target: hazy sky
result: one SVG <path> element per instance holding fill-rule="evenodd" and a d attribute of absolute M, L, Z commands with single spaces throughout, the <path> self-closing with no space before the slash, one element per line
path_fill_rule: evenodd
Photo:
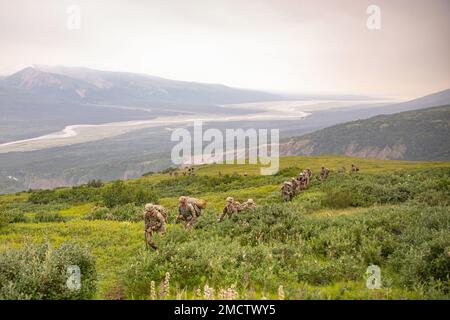
<path fill-rule="evenodd" d="M 287 92 L 311 92 L 367 94 L 414 97 L 450 88 L 450 0 L 188 0 L 38 0 L 0 0 L 0 74 L 9 74 L 32 64 L 83 66 L 107 70 L 138 72 L 174 79 L 218 83 L 241 87 Z M 381 30 L 369 30 L 365 24 L 369 16 L 365 11 L 372 4 L 381 7 Z M 72 31 L 67 28 L 67 6 L 79 5 L 81 12 L 81 29 Z"/>

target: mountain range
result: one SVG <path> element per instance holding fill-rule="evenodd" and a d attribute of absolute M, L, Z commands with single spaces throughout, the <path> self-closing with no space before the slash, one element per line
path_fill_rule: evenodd
<path fill-rule="evenodd" d="M 298 137 L 293 137 L 281 144 L 281 155 L 306 155 L 339 154 L 358 157 L 386 159 L 423 160 L 450 160 L 450 104 L 447 100 L 448 105 L 436 107 L 402 112 L 389 115 L 379 115 L 368 119 L 349 122 L 340 124 Z M 443 100 L 435 100 L 440 104 Z M 423 102 L 428 99 L 418 99 Z"/>
<path fill-rule="evenodd" d="M 96 104 L 140 105 L 145 107 L 167 105 L 205 105 L 264 101 L 273 99 L 277 100 L 281 98 L 273 94 L 257 91 L 232 88 L 224 85 L 170 80 L 162 78 L 140 74 L 121 72 L 102 71 L 86 68 L 38 66 L 26 68 L 4 79 L 3 85 L 26 90 L 34 93 L 65 100 Z"/>

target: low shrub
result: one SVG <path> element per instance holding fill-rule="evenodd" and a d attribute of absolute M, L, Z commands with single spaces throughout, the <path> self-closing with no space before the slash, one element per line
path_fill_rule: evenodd
<path fill-rule="evenodd" d="M 99 179 L 92 179 L 94 180 L 89 180 L 86 185 L 88 186 L 86 187 L 96 188 L 100 188 L 104 185 L 102 181 Z"/>
<path fill-rule="evenodd" d="M 58 247 L 54 248 L 47 244 L 29 244 L 21 249 L 11 249 L 4 252 L 0 253 L 0 300 L 10 300 L 37 299 L 48 300 L 71 299 L 89 299 L 94 295 L 96 288 L 96 272 L 94 260 L 86 248 L 76 244 L 66 243 Z M 74 287 L 70 288 L 67 283 L 69 278 L 68 270 L 69 266 L 77 266 L 81 272 L 81 285 L 78 289 Z"/>
<path fill-rule="evenodd" d="M 27 220 L 26 216 L 25 216 L 24 212 L 17 208 L 8 208 L 6 209 L 0 210 L 0 221 L 3 221 L 4 224 L 11 223 L 22 222 L 26 222 Z"/>
<path fill-rule="evenodd" d="M 123 205 L 119 205 L 111 209 L 104 207 L 96 207 L 94 210 L 87 214 L 85 218 L 88 220 L 104 220 L 127 221 L 138 221 L 143 220 L 142 206 L 136 206 L 131 203 Z"/>
<path fill-rule="evenodd" d="M 132 203 L 136 205 L 142 205 L 146 203 L 151 202 L 156 203 L 159 199 L 158 194 L 154 191 L 148 188 L 142 186 L 138 186 L 128 185 L 121 181 L 116 181 L 106 187 L 105 187 L 102 193 L 102 201 L 106 207 L 111 208 L 121 205 Z"/>
<path fill-rule="evenodd" d="M 332 190 L 327 192 L 326 197 L 324 201 L 325 206 L 327 206 L 331 208 L 341 209 L 349 207 L 352 205 L 352 193 L 346 190 Z"/>
<path fill-rule="evenodd" d="M 92 211 L 87 214 L 85 218 L 88 220 L 103 220 L 110 219 L 110 209 L 105 207 L 95 207 Z"/>
<path fill-rule="evenodd" d="M 44 222 L 65 222 L 67 219 L 60 214 L 56 212 L 51 212 L 49 213 L 36 213 L 33 220 L 35 223 Z"/>
<path fill-rule="evenodd" d="M 84 185 L 80 186 L 75 186 L 71 188 L 65 188 L 50 190 L 40 190 L 32 191 L 28 199 L 29 202 L 35 204 L 63 203 L 67 203 L 74 204 L 86 202 L 96 201 L 100 200 L 101 191 L 101 187 L 95 187 Z"/>
<path fill-rule="evenodd" d="M 28 199 L 28 201 L 34 204 L 47 204 L 57 199 L 55 192 L 51 190 L 38 190 L 34 191 L 31 191 L 31 193 Z"/>
<path fill-rule="evenodd" d="M 142 207 L 129 203 L 130 204 L 120 205 L 115 207 L 110 210 L 110 215 L 112 220 L 123 221 L 136 221 L 143 220 L 143 218 Z"/>

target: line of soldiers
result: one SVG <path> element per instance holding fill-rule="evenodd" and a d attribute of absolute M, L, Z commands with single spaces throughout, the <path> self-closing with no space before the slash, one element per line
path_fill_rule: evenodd
<path fill-rule="evenodd" d="M 168 218 L 168 210 L 162 206 L 149 203 L 145 205 L 144 212 L 144 230 L 146 245 L 156 249 L 153 239 L 154 232 L 164 235 L 166 231 L 166 227 Z M 201 214 L 201 210 L 206 207 L 206 201 L 190 197 L 182 196 L 179 199 L 178 214 L 174 222 L 183 221 L 186 229 L 192 229 L 196 221 Z M 308 188 L 312 180 L 313 174 L 311 169 L 307 168 L 300 173 L 297 177 L 283 183 L 281 188 L 283 199 L 289 201 L 302 191 Z M 226 217 L 230 218 L 235 214 L 256 208 L 256 205 L 253 199 L 248 199 L 242 203 L 235 201 L 233 197 L 227 197 L 223 211 L 218 220 L 220 222 Z M 320 180 L 325 180 L 329 177 L 330 170 L 322 165 L 320 172 Z M 351 173 L 355 173 L 359 171 L 358 167 L 353 164 L 351 166 Z"/>
<path fill-rule="evenodd" d="M 282 196 L 285 201 L 290 201 L 303 190 L 307 189 L 309 185 L 312 180 L 312 173 L 311 169 L 307 168 L 296 177 L 291 179 L 291 181 L 286 181 L 282 184 L 281 188 Z M 327 179 L 331 171 L 326 167 L 322 166 L 319 174 L 319 178 L 322 182 Z M 351 166 L 351 173 L 359 172 L 359 168 L 353 164 Z M 341 168 L 340 172 L 346 172 L 345 166 Z"/>
<path fill-rule="evenodd" d="M 168 174 L 173 177 L 177 177 L 180 173 L 181 174 L 184 176 L 195 176 L 195 168 L 193 167 L 189 167 L 182 171 L 176 170 L 172 171 Z"/>
<path fill-rule="evenodd" d="M 165 234 L 168 217 L 168 210 L 162 206 L 149 203 L 145 205 L 144 212 L 144 233 L 147 247 L 149 246 L 156 250 L 157 248 L 153 240 L 154 233 Z M 206 207 L 206 201 L 199 199 L 184 196 L 180 196 L 179 201 L 178 214 L 174 222 L 183 221 L 186 229 L 191 230 L 201 213 L 201 210 Z M 256 208 L 256 205 L 253 199 L 248 199 L 241 204 L 232 197 L 227 197 L 225 206 L 218 220 L 221 221 L 226 217 L 230 217 L 234 214 L 247 210 Z"/>
<path fill-rule="evenodd" d="M 296 177 L 291 178 L 291 181 L 285 181 L 281 188 L 282 196 L 285 201 L 290 201 L 303 190 L 307 189 L 311 181 L 313 174 L 311 169 L 308 168 L 304 170 Z"/>

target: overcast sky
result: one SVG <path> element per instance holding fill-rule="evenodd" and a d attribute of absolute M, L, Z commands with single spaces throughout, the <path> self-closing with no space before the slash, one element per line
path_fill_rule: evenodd
<path fill-rule="evenodd" d="M 0 0 L 0 74 L 6 75 L 33 64 L 83 66 L 107 70 L 136 72 L 182 80 L 221 83 L 233 86 L 285 92 L 346 93 L 380 95 L 402 97 L 414 97 L 450 88 L 450 0 L 189 0 L 38 0 Z M 381 8 L 381 30 L 369 30 L 366 25 L 368 17 L 366 10 L 371 3 Z M 81 25 L 79 30 L 68 30 L 66 8 L 74 4 L 79 5 L 81 12 Z"/>

